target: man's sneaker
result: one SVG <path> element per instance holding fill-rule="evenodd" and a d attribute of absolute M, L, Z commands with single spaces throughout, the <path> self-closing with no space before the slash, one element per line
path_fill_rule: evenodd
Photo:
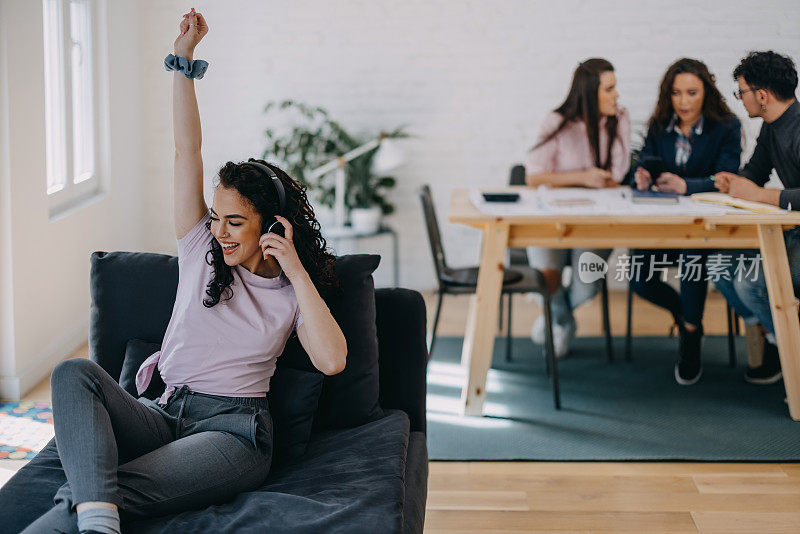
<path fill-rule="evenodd" d="M 562 358 L 566 356 L 569 351 L 569 343 L 574 337 L 576 330 L 576 325 L 574 322 L 565 326 L 557 323 L 553 323 L 553 341 L 555 354 L 557 358 Z M 535 344 L 544 345 L 545 341 L 545 322 L 543 314 L 534 322 L 531 335 L 531 338 Z"/>
<path fill-rule="evenodd" d="M 555 354 L 556 358 L 563 358 L 568 354 L 570 341 L 575 337 L 576 328 L 576 324 L 572 322 L 568 325 L 561 325 L 557 323 L 553 323 L 553 341 Z"/>
<path fill-rule="evenodd" d="M 703 336 L 703 331 L 702 326 L 691 332 L 686 329 L 683 324 L 679 324 L 679 358 L 678 362 L 675 366 L 675 378 L 679 385 L 693 385 L 699 380 L 702 374 L 701 355 L 701 348 Z"/>
<path fill-rule="evenodd" d="M 772 384 L 780 380 L 782 376 L 778 350 L 777 346 L 765 340 L 763 347 L 763 353 L 762 364 L 758 367 L 748 369 L 745 374 L 745 380 L 751 384 L 765 385 Z"/>

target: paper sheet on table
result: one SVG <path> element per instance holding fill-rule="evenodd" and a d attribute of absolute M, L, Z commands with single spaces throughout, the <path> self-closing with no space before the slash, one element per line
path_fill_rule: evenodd
<path fill-rule="evenodd" d="M 575 188 L 553 188 L 519 189 L 520 199 L 516 202 L 486 202 L 481 193 L 498 191 L 487 188 L 470 188 L 469 193 L 470 200 L 477 209 L 486 215 L 501 216 L 570 215 L 689 215 L 708 216 L 723 215 L 727 213 L 753 213 L 748 211 L 732 207 L 694 201 L 689 197 L 681 196 L 677 204 L 655 204 L 633 203 L 630 188 L 597 189 Z"/>

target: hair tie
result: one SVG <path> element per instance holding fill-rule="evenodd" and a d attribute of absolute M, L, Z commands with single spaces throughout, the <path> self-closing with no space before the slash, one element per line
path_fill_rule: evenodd
<path fill-rule="evenodd" d="M 164 66 L 167 71 L 179 71 L 183 73 L 185 77 L 192 79 L 193 78 L 202 79 L 208 67 L 208 62 L 203 60 L 189 60 L 185 57 L 177 57 L 172 54 L 168 54 L 164 61 Z"/>

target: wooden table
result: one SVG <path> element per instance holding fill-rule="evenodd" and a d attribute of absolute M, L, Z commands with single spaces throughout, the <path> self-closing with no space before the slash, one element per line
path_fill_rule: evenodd
<path fill-rule="evenodd" d="M 482 231 L 482 248 L 476 294 L 471 299 L 461 360 L 468 371 L 468 379 L 462 390 L 461 404 L 464 415 L 481 416 L 486 395 L 485 386 L 487 373 L 490 367 L 499 307 L 505 250 L 509 247 L 536 246 L 554 248 L 592 247 L 597 248 L 627 247 L 634 248 L 702 248 L 720 249 L 741 248 L 760 248 L 763 270 L 769 295 L 790 414 L 793 420 L 800 420 L 800 326 L 782 230 L 800 225 L 800 213 L 761 214 L 757 213 L 730 214 L 710 216 L 682 215 L 571 215 L 495 216 L 482 213 L 470 201 L 468 188 L 458 188 L 452 192 L 448 221 L 477 228 Z M 508 187 L 501 190 L 514 191 L 520 187 Z"/>

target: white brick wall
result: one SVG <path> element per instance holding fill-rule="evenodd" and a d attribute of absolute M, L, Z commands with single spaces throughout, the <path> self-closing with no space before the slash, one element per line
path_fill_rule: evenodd
<path fill-rule="evenodd" d="M 642 129 L 655 101 L 658 83 L 667 65 L 680 56 L 696 57 L 707 62 L 726 96 L 735 88 L 730 74 L 740 58 L 751 49 L 775 49 L 800 61 L 800 2 L 795 0 L 657 1 L 422 1 L 355 0 L 319 1 L 197 1 L 193 6 L 204 13 L 212 30 L 196 55 L 211 62 L 207 76 L 197 84 L 203 122 L 207 185 L 223 161 L 244 159 L 263 150 L 264 108 L 266 101 L 293 98 L 324 107 L 350 129 L 371 133 L 406 123 L 415 137 L 404 143 L 409 162 L 395 173 L 400 182 L 391 197 L 398 209 L 388 222 L 401 230 L 401 285 L 425 289 L 434 285 L 432 262 L 415 191 L 423 183 L 432 184 L 449 262 L 455 266 L 478 262 L 479 236 L 476 231 L 446 223 L 447 200 L 453 187 L 505 183 L 510 165 L 521 160 L 532 143 L 542 118 L 564 98 L 572 71 L 580 60 L 593 56 L 607 57 L 616 67 L 622 104 L 630 109 L 636 132 Z M 172 46 L 179 17 L 191 7 L 188 1 L 147 0 L 143 5 L 142 73 L 143 167 L 148 190 L 144 211 L 148 249 L 175 253 L 172 227 L 170 80 L 160 63 Z M 370 241 L 371 250 L 385 255 L 384 265 L 376 275 L 378 285 L 390 283 L 389 241 Z M 746 118 L 740 104 L 729 97 L 731 106 L 742 118 L 751 144 L 760 124 Z"/>

